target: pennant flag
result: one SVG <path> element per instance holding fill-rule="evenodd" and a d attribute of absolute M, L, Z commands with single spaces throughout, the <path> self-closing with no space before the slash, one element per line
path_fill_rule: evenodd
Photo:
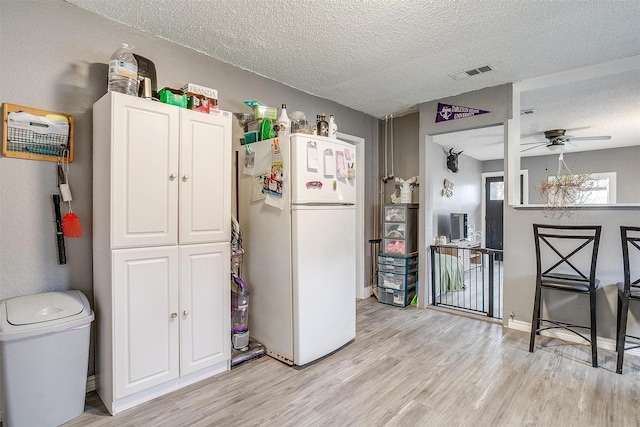
<path fill-rule="evenodd" d="M 483 110 L 466 107 L 458 106 L 447 104 L 438 103 L 437 113 L 436 118 L 436 123 L 454 120 L 467 117 L 470 117 L 482 114 L 490 113 L 490 111 Z"/>

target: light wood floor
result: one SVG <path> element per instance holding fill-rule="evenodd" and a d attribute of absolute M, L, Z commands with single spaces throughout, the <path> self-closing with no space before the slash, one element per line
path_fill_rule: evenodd
<path fill-rule="evenodd" d="M 522 332 L 503 329 L 501 325 L 432 309 L 422 310 L 412 307 L 402 309 L 377 303 L 374 298 L 357 302 L 357 339 L 343 349 L 316 363 L 301 369 L 292 368 L 266 356 L 239 366 L 230 371 L 111 417 L 94 393 L 89 393 L 85 412 L 66 426 L 482 426 L 640 426 L 640 357 L 626 356 L 624 376 L 615 374 L 615 353 L 599 350 L 600 368 L 591 368 L 589 346 L 572 344 L 541 337 L 534 354 L 528 353 L 528 335 Z"/>

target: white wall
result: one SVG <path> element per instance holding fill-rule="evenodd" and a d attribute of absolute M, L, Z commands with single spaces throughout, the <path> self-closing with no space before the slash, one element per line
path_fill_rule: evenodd
<path fill-rule="evenodd" d="M 447 169 L 446 162 L 446 154 L 441 150 L 439 156 L 436 145 L 430 164 L 431 168 L 431 175 L 434 185 L 432 189 L 432 205 L 433 227 L 437 235 L 450 235 L 449 224 L 450 212 L 468 213 L 468 222 L 474 225 L 477 231 L 481 226 L 482 162 L 467 156 L 463 154 L 459 155 L 459 173 L 454 173 Z M 452 197 L 446 197 L 442 195 L 445 178 L 454 184 Z M 433 244 L 433 240 L 426 243 Z"/>

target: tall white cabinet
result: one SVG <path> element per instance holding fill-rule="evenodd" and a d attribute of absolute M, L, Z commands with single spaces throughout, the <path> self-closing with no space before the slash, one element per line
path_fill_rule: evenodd
<path fill-rule="evenodd" d="M 93 181 L 93 236 L 94 292 L 96 319 L 96 388 L 107 409 L 113 414 L 230 368 L 230 288 L 231 142 L 231 113 L 206 114 L 118 93 L 109 92 L 94 104 Z"/>

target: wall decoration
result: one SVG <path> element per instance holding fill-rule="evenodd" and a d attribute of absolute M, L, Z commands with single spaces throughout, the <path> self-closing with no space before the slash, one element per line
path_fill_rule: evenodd
<path fill-rule="evenodd" d="M 458 172 L 458 156 L 464 151 L 461 151 L 457 153 L 453 152 L 453 148 L 451 148 L 448 153 L 447 158 L 447 167 L 451 172 L 456 173 Z"/>
<path fill-rule="evenodd" d="M 399 177 L 395 177 L 396 186 L 395 192 L 391 196 L 391 201 L 393 204 L 406 203 L 412 203 L 412 193 L 413 189 L 419 186 L 419 176 L 415 176 L 409 179 L 405 180 Z"/>
<path fill-rule="evenodd" d="M 454 183 L 453 183 L 447 179 L 445 179 L 444 182 L 444 187 L 442 191 L 442 196 L 444 197 L 448 197 L 448 198 L 453 196 L 453 191 Z"/>
<path fill-rule="evenodd" d="M 17 105 L 4 103 L 3 112 L 2 155 L 6 157 L 51 161 L 57 162 L 62 158 L 69 163 L 73 161 L 73 116 L 66 114 Z"/>
<path fill-rule="evenodd" d="M 476 109 L 468 107 L 458 106 L 447 104 L 438 103 L 436 118 L 436 123 L 454 120 L 462 118 L 471 117 L 483 114 L 490 113 L 491 111 Z"/>

